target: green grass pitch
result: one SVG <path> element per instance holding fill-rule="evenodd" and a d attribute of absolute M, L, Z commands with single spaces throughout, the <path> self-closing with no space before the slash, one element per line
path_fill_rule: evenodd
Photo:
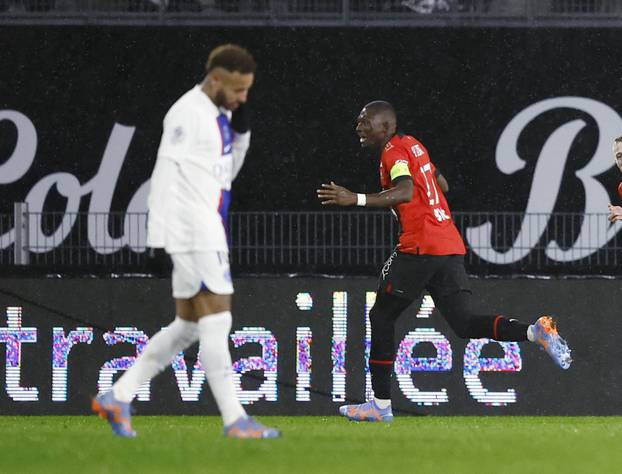
<path fill-rule="evenodd" d="M 140 436 L 133 440 L 114 438 L 107 425 L 95 417 L 0 417 L 0 473 L 6 473 L 206 473 L 361 473 L 390 474 L 399 472 L 416 473 L 622 473 L 622 417 L 400 417 L 390 424 L 353 423 L 337 417 L 261 417 L 261 421 L 281 429 L 285 437 L 275 440 L 232 440 L 223 438 L 220 419 L 216 417 L 134 417 L 134 426 Z"/>

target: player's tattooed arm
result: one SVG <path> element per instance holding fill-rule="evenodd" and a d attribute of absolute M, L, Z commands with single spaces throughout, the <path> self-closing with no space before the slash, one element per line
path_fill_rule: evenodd
<path fill-rule="evenodd" d="M 402 203 L 409 202 L 412 198 L 414 187 L 412 179 L 400 179 L 394 187 L 375 194 L 365 194 L 365 206 L 369 207 L 384 208 L 393 207 Z M 332 204 L 342 206 L 351 206 L 356 205 L 359 201 L 357 194 L 332 182 L 329 184 L 322 184 L 322 188 L 317 190 L 317 195 L 324 205 Z"/>

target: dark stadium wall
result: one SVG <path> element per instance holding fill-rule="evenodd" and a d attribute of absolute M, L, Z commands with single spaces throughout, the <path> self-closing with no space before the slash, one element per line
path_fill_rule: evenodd
<path fill-rule="evenodd" d="M 234 186 L 233 210 L 320 210 L 314 194 L 318 184 L 332 179 L 357 191 L 374 192 L 379 188 L 376 157 L 360 148 L 353 130 L 355 117 L 366 102 L 380 97 L 396 104 L 402 130 L 421 139 L 452 187 L 448 197 L 454 211 L 536 212 L 545 218 L 553 212 L 606 213 L 607 202 L 620 203 L 615 191 L 620 176 L 613 163 L 611 140 L 622 133 L 622 97 L 617 86 L 622 73 L 617 51 L 622 35 L 618 29 L 363 29 L 55 27 L 2 27 L 0 34 L 0 213 L 11 213 L 14 201 L 30 201 L 31 210 L 64 211 L 67 206 L 95 212 L 141 210 L 160 138 L 162 117 L 173 102 L 201 78 L 207 53 L 214 45 L 230 41 L 248 46 L 260 64 L 251 98 L 254 136 L 247 162 Z M 470 343 L 456 339 L 437 312 L 426 318 L 430 302 L 403 319 L 397 333 L 403 344 L 394 391 L 398 408 L 408 414 L 622 414 L 618 361 L 622 292 L 616 280 L 505 280 L 474 280 L 479 306 L 529 320 L 546 311 L 557 315 L 576 360 L 567 373 L 555 367 L 544 353 L 531 346 Z M 167 279 L 1 279 L 0 284 L 0 351 L 7 358 L 0 365 L 0 414 L 87 413 L 89 398 L 118 374 L 150 335 L 169 322 L 173 311 Z M 246 371 L 240 383 L 252 414 L 334 414 L 340 398 L 362 399 L 365 392 L 365 309 L 375 285 L 373 279 L 248 279 L 237 280 L 232 348 L 237 370 Z M 215 408 L 199 369 L 192 371 L 197 351 L 175 359 L 175 372 L 168 370 L 140 395 L 138 413 L 215 413 Z M 579 225 L 558 230 L 561 251 L 582 244 Z M 618 230 L 599 216 L 597 239 L 604 246 Z M 0 221 L 0 251 L 11 252 L 9 219 Z M 559 273 L 595 274 L 590 263 L 566 267 L 554 260 Z M 76 265 L 74 274 L 97 273 Z M 53 262 L 42 271 L 59 273 Z M 348 273 L 348 269 L 336 268 L 331 273 Z"/>
<path fill-rule="evenodd" d="M 608 280 L 474 280 L 477 308 L 532 320 L 544 312 L 555 314 L 573 351 L 574 363 L 566 372 L 557 367 L 544 352 L 529 344 L 499 343 L 483 340 L 461 341 L 453 335 L 428 298 L 413 305 L 401 319 L 395 332 L 399 342 L 393 397 L 400 414 L 465 415 L 622 415 L 621 384 L 619 374 L 622 292 L 617 282 Z M 0 414 L 87 414 L 90 397 L 107 386 L 128 366 L 150 336 L 170 321 L 173 309 L 168 279 L 4 279 L 0 286 L 0 345 L 6 361 L 0 364 Z M 366 311 L 370 306 L 375 285 L 374 279 L 286 278 L 237 279 L 231 345 L 234 367 L 240 375 L 239 395 L 251 414 L 334 415 L 344 399 L 359 400 L 365 396 Z M 216 414 L 215 406 L 196 360 L 196 348 L 176 358 L 172 366 L 141 390 L 136 406 L 138 414 Z"/>
<path fill-rule="evenodd" d="M 13 202 L 27 200 L 32 211 L 144 212 L 148 181 L 156 156 L 163 116 L 173 102 L 202 78 L 207 53 L 216 45 L 230 40 L 248 46 L 260 63 L 251 97 L 254 138 L 245 166 L 234 186 L 232 211 L 274 210 L 311 211 L 320 209 L 315 192 L 320 183 L 333 180 L 360 192 L 378 191 L 377 157 L 359 148 L 353 122 L 363 104 L 380 97 L 396 104 L 402 130 L 420 137 L 450 184 L 449 201 L 454 211 L 516 212 L 509 224 L 487 226 L 490 216 L 469 217 L 474 239 L 464 232 L 471 248 L 496 247 L 484 260 L 493 263 L 516 261 L 507 248 L 521 255 L 538 245 L 555 254 L 553 273 L 613 274 L 611 258 L 603 271 L 599 258 L 584 260 L 585 249 L 613 249 L 618 228 L 595 214 L 587 227 L 582 214 L 606 213 L 608 202 L 620 202 L 615 192 L 620 175 L 612 163 L 611 140 L 622 133 L 622 97 L 617 86 L 622 73 L 616 47 L 622 39 L 622 32 L 615 29 L 498 29 L 470 28 L 364 29 L 60 27 L 11 27 L 0 28 L 0 213 L 11 213 Z M 12 224 L 0 215 L 0 252 L 10 252 Z M 521 234 L 523 212 L 539 215 L 537 229 Z M 549 221 L 552 212 L 573 212 L 577 215 Z M 508 273 L 499 264 L 496 273 Z"/>
<path fill-rule="evenodd" d="M 0 31 L 2 58 L 0 68 L 0 164 L 7 165 L 17 142 L 16 128 L 6 111 L 17 111 L 31 121 L 36 132 L 35 150 L 27 149 L 27 129 L 22 129 L 22 163 L 34 152 L 34 161 L 22 174 L 5 166 L 0 184 L 0 212 L 10 212 L 13 201 L 25 199 L 38 181 L 54 172 L 70 173 L 83 185 L 98 173 L 107 144 L 115 139 L 117 158 L 106 163 L 110 172 L 118 164 L 120 175 L 109 174 L 106 185 L 115 187 L 110 209 L 125 212 L 133 195 L 148 178 L 155 159 L 164 113 L 181 94 L 201 80 L 207 53 L 216 45 L 230 40 L 247 46 L 258 59 L 259 68 L 251 99 L 254 137 L 248 160 L 236 184 L 233 210 L 319 210 L 314 191 L 319 183 L 332 179 L 356 190 L 372 192 L 378 189 L 377 163 L 370 153 L 360 150 L 353 130 L 355 117 L 366 102 L 380 97 L 396 104 L 401 129 L 421 139 L 452 186 L 449 196 L 453 209 L 467 211 L 524 211 L 531 197 L 533 211 L 547 213 L 551 211 L 606 212 L 607 200 L 617 201 L 615 190 L 619 177 L 610 154 L 610 139 L 622 132 L 622 121 L 616 111 L 622 107 L 622 97 L 617 86 L 622 70 L 616 47 L 622 40 L 622 32 L 615 29 L 500 29 L 470 28 L 364 29 L 60 27 L 3 27 Z M 44 208 L 57 209 L 65 204 L 62 196 L 52 190 Z M 83 186 L 82 208 L 88 206 L 89 190 Z M 586 188 L 593 197 L 586 201 Z"/>

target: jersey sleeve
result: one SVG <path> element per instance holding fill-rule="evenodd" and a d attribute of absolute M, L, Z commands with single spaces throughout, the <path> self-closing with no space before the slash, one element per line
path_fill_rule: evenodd
<path fill-rule="evenodd" d="M 383 158 L 385 168 L 389 175 L 391 181 L 394 185 L 398 181 L 407 178 L 413 179 L 412 178 L 409 165 L 410 163 L 408 154 L 405 150 L 401 150 L 398 148 L 392 148 L 384 153 Z"/>
<path fill-rule="evenodd" d="M 198 126 L 198 115 L 196 111 L 189 107 L 172 109 L 164 119 L 162 137 L 158 154 L 167 156 L 177 161 L 183 160 L 191 146 L 196 141 Z"/>
<path fill-rule="evenodd" d="M 236 178 L 244 162 L 245 157 L 250 145 L 251 131 L 246 132 L 241 134 L 235 133 L 232 148 L 233 163 L 232 172 L 232 181 Z"/>

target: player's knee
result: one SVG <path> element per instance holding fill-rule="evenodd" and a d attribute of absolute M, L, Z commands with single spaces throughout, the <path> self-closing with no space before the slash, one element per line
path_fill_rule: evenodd
<path fill-rule="evenodd" d="M 197 319 L 203 316 L 227 311 L 231 311 L 231 295 L 225 294 L 217 294 L 206 291 L 201 291 L 191 298 L 192 305 Z"/>
<path fill-rule="evenodd" d="M 375 303 L 370 312 L 370 321 L 373 330 L 374 325 L 378 326 L 387 325 L 393 326 L 396 320 L 402 312 L 410 303 L 410 301 L 403 299 L 391 297 L 384 295 L 379 295 Z"/>

